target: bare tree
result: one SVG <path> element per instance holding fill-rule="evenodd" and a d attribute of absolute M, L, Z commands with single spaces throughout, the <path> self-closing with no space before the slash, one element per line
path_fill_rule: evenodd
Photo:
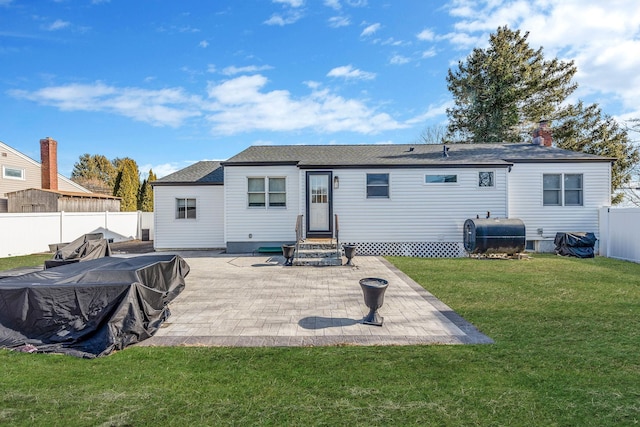
<path fill-rule="evenodd" d="M 442 144 L 446 142 L 447 130 L 447 125 L 431 125 L 424 128 L 421 132 L 416 142 L 426 144 Z"/>

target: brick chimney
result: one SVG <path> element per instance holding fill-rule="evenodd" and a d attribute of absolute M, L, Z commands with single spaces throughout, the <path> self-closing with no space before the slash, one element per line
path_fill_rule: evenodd
<path fill-rule="evenodd" d="M 41 185 L 43 189 L 58 190 L 57 152 L 57 141 L 49 137 L 40 140 L 41 154 Z"/>
<path fill-rule="evenodd" d="M 541 145 L 549 147 L 553 146 L 552 145 L 552 133 L 547 120 L 540 120 L 538 128 L 534 130 L 533 135 L 533 144 L 537 145 Z"/>

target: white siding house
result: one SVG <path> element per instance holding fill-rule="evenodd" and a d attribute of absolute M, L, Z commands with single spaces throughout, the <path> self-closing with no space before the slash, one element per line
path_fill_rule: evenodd
<path fill-rule="evenodd" d="M 611 206 L 611 172 L 610 163 L 605 162 L 581 163 L 549 163 L 545 164 L 521 163 L 514 166 L 509 178 L 509 217 L 522 219 L 527 226 L 527 241 L 531 242 L 534 250 L 542 252 L 550 252 L 554 249 L 553 240 L 557 232 L 593 232 L 599 238 L 599 208 Z M 583 176 L 583 199 L 581 205 L 570 205 L 566 203 L 552 204 L 545 204 L 543 192 L 543 181 L 545 175 L 555 175 L 563 178 L 567 175 Z"/>
<path fill-rule="evenodd" d="M 225 247 L 224 230 L 224 196 L 222 168 L 218 162 L 209 162 L 203 161 L 151 183 L 154 189 L 154 248 L 158 250 L 179 249 L 200 249 L 221 248 Z"/>
<path fill-rule="evenodd" d="M 357 244 L 359 254 L 427 256 L 464 256 L 463 227 L 465 220 L 485 217 L 521 219 L 525 223 L 528 245 L 540 250 L 551 250 L 556 231 L 579 231 L 598 232 L 598 208 L 610 205 L 610 172 L 613 159 L 533 144 L 457 144 L 448 146 L 419 144 L 406 145 L 253 146 L 218 165 L 212 165 L 196 174 L 188 168 L 154 183 L 156 202 L 156 248 L 225 246 L 229 253 L 249 252 L 261 247 L 295 242 L 296 218 L 302 218 L 303 237 L 336 237 L 338 219 L 340 242 Z M 223 213 L 211 219 L 199 218 L 190 222 L 176 219 L 176 200 L 180 197 L 196 199 L 198 215 L 205 203 L 223 207 Z M 200 176 L 215 167 L 222 180 L 204 185 Z"/>

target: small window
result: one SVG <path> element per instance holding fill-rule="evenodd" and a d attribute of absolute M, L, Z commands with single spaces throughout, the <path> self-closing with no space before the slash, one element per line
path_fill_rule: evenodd
<path fill-rule="evenodd" d="M 561 206 L 562 202 L 561 201 L 561 174 L 543 174 L 543 204 L 546 206 Z"/>
<path fill-rule="evenodd" d="M 286 178 L 269 178 L 269 207 L 286 207 Z"/>
<path fill-rule="evenodd" d="M 21 180 L 25 180 L 25 170 L 21 168 L 15 168 L 11 167 L 3 166 L 2 170 L 3 172 L 3 178 L 10 179 Z"/>
<path fill-rule="evenodd" d="M 495 185 L 494 176 L 494 172 L 492 171 L 480 171 L 478 175 L 478 186 L 481 187 L 485 188 L 490 187 L 494 187 Z"/>
<path fill-rule="evenodd" d="M 570 206 L 583 206 L 583 193 L 582 174 L 564 174 L 564 201 L 565 205 Z"/>
<path fill-rule="evenodd" d="M 425 184 L 440 183 L 457 183 L 457 175 L 425 175 Z"/>
<path fill-rule="evenodd" d="M 366 190 L 367 198 L 389 198 L 389 173 L 385 173 L 381 174 L 366 174 L 367 186 Z"/>
<path fill-rule="evenodd" d="M 252 177 L 247 180 L 248 190 L 248 207 L 286 207 L 286 178 L 282 177 Z"/>
<path fill-rule="evenodd" d="M 176 219 L 196 219 L 196 199 L 190 198 L 180 198 L 176 200 Z"/>
<path fill-rule="evenodd" d="M 266 204 L 265 182 L 264 178 L 248 178 L 248 207 L 265 207 Z"/>
<path fill-rule="evenodd" d="M 543 206 L 583 206 L 583 174 L 543 174 Z"/>

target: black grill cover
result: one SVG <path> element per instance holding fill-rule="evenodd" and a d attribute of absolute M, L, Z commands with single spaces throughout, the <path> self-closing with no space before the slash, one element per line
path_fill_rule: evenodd
<path fill-rule="evenodd" d="M 580 258 L 594 258 L 594 248 L 596 240 L 595 234 L 590 232 L 560 232 L 556 234 L 554 241 L 555 245 L 555 253 L 564 256 L 572 256 Z"/>
<path fill-rule="evenodd" d="M 152 255 L 128 258 L 108 257 L 67 265 L 19 276 L 0 279 L 0 347 L 15 348 L 27 345 L 36 347 L 38 352 L 54 352 L 89 358 L 106 355 L 152 336 L 170 315 L 168 305 L 184 288 L 189 265 L 178 255 Z"/>
<path fill-rule="evenodd" d="M 102 238 L 102 233 L 95 233 L 93 234 L 86 234 L 57 250 L 52 259 L 45 261 L 45 269 L 56 267 L 67 264 L 95 259 L 107 256 L 111 256 L 111 252 L 108 240 Z"/>

